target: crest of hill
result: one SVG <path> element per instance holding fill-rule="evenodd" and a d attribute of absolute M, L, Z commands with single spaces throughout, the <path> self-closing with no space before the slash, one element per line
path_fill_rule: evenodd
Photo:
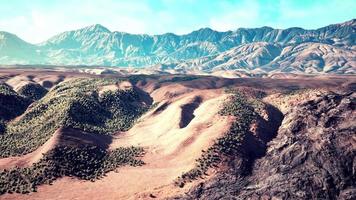
<path fill-rule="evenodd" d="M 0 141 L 1 157 L 21 155 L 31 152 L 46 142 L 54 133 L 58 129 L 62 127 L 73 128 L 92 133 L 101 134 L 110 134 L 119 131 L 126 130 L 132 126 L 136 119 L 148 109 L 152 102 L 150 98 L 147 94 L 135 87 L 115 88 L 103 92 L 99 95 L 100 90 L 104 86 L 120 84 L 121 79 L 97 79 L 83 78 L 81 79 L 74 79 L 62 82 L 51 89 L 46 95 L 33 105 L 20 117 L 16 120 L 9 122 L 6 128 L 6 132 L 2 135 Z"/>

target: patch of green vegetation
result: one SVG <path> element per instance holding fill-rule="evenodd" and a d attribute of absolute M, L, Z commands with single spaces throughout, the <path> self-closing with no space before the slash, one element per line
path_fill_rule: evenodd
<path fill-rule="evenodd" d="M 324 91 L 325 90 L 319 89 L 303 88 L 297 88 L 299 89 L 287 90 L 283 91 L 282 94 L 287 96 L 300 95 L 310 93 L 320 93 Z"/>
<path fill-rule="evenodd" d="M 160 82 L 158 83 L 173 82 L 181 82 L 194 80 L 200 78 L 197 76 L 190 76 L 184 75 L 186 76 L 175 76 L 171 78 L 158 81 Z"/>
<path fill-rule="evenodd" d="M 229 132 L 220 138 L 217 139 L 214 144 L 205 151 L 203 151 L 201 157 L 196 160 L 197 164 L 193 169 L 187 172 L 182 174 L 175 182 L 176 185 L 182 188 L 187 181 L 191 181 L 198 178 L 202 176 L 206 173 L 209 168 L 217 166 L 218 164 L 222 162 L 224 157 L 229 157 L 239 155 L 242 151 L 241 147 L 246 136 L 249 130 L 250 125 L 256 116 L 256 112 L 248 99 L 238 93 L 235 93 L 230 100 L 225 103 L 219 113 L 220 115 L 227 116 L 235 116 L 236 118 L 229 131 Z"/>
<path fill-rule="evenodd" d="M 45 88 L 40 85 L 36 83 L 29 83 L 21 87 L 18 91 L 18 93 L 31 99 L 35 101 L 40 99 L 48 92 Z"/>
<path fill-rule="evenodd" d="M 156 75 L 150 75 L 140 74 L 138 75 L 130 75 L 128 78 L 128 79 L 132 84 L 136 84 L 140 81 L 146 82 L 144 81 L 147 81 L 145 80 L 149 78 L 152 79 L 156 79 L 159 77 Z"/>
<path fill-rule="evenodd" d="M 18 94 L 9 86 L 3 83 L 0 83 L 0 120 L 5 121 L 7 121 L 16 117 L 22 114 L 32 102 L 31 100 L 25 97 Z"/>
<path fill-rule="evenodd" d="M 8 123 L 5 134 L 0 136 L 0 157 L 5 157 L 26 154 L 36 149 L 47 141 L 59 127 L 67 127 L 76 128 L 88 132 L 100 134 L 111 134 L 117 131 L 124 131 L 130 128 L 134 123 L 149 107 L 141 102 L 138 92 L 135 89 L 108 91 L 99 94 L 101 86 L 110 85 L 122 81 L 122 79 L 111 79 L 81 78 L 63 82 L 57 85 L 35 104 L 18 120 Z"/>
<path fill-rule="evenodd" d="M 120 166 L 127 165 L 136 166 L 140 166 L 144 164 L 142 160 L 137 160 L 137 157 L 142 156 L 143 152 L 144 152 L 142 148 L 132 147 L 125 148 L 121 147 L 110 152 L 95 146 L 74 147 L 60 146 L 45 154 L 41 160 L 30 167 L 22 168 L 12 168 L 14 169 L 0 171 L 0 194 L 17 192 L 15 193 L 24 193 L 35 192 L 38 185 L 45 184 L 50 184 L 58 178 L 65 176 L 72 176 L 81 179 L 94 181 L 104 176 L 108 172 L 114 170 Z"/>
<path fill-rule="evenodd" d="M 247 97 L 259 99 L 261 99 L 267 96 L 267 93 L 263 91 L 248 87 L 237 87 L 239 88 L 233 87 L 226 87 L 225 89 L 225 93 L 235 94 L 238 93 Z"/>

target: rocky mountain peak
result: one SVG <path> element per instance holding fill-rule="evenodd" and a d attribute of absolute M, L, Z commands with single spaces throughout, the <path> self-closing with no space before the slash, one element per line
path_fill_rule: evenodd
<path fill-rule="evenodd" d="M 111 31 L 102 25 L 100 24 L 95 24 L 90 26 L 78 30 L 85 30 L 97 33 L 98 32 L 102 32 L 111 33 Z"/>

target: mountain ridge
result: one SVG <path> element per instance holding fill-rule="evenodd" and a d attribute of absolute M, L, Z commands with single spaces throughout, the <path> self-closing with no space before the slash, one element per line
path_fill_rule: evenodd
<path fill-rule="evenodd" d="M 328 27 L 337 26 L 355 26 L 356 24 L 356 18 L 354 19 L 348 20 L 344 22 L 331 24 L 320 28 L 314 29 L 307 29 L 299 27 L 292 27 L 284 29 L 275 28 L 268 26 L 263 26 L 255 28 L 243 28 L 245 27 L 238 28 L 234 30 L 221 31 L 213 30 L 212 28 L 208 27 L 203 27 L 188 33 L 184 34 L 177 34 L 170 32 L 168 32 L 160 34 L 151 34 L 153 35 L 147 34 L 138 34 L 121 31 L 112 31 L 103 25 L 99 24 L 99 23 L 86 26 L 82 28 L 78 28 L 73 30 L 68 31 L 64 31 L 51 37 L 48 39 L 39 43 L 34 43 L 28 42 L 24 40 L 25 42 L 33 45 L 37 45 L 45 42 L 56 36 L 67 32 L 76 31 L 92 27 L 98 27 L 101 29 L 106 29 L 107 31 L 108 32 L 113 33 L 117 32 L 120 33 L 124 33 L 132 35 L 139 35 L 158 36 L 167 35 L 182 36 L 191 34 L 194 32 L 199 32 L 200 30 L 209 29 L 212 31 L 220 33 L 231 32 L 238 31 L 236 30 L 243 29 L 262 29 L 262 28 L 266 29 L 281 30 L 296 29 L 300 29 L 306 31 L 313 31 L 321 29 Z M 6 33 L 14 35 L 20 38 L 20 37 L 13 33 L 6 31 L 4 31 L 0 30 L 0 34 L 2 33 Z"/>
<path fill-rule="evenodd" d="M 209 28 L 202 28 L 180 36 L 173 33 L 167 33 L 159 35 L 135 34 L 110 30 L 100 24 L 96 24 L 79 29 L 58 34 L 43 42 L 36 45 L 28 43 L 17 37 L 13 38 L 15 44 L 22 40 L 25 47 L 20 49 L 15 45 L 5 48 L 1 45 L 6 42 L 1 37 L 5 32 L 0 32 L 0 59 L 0 64 L 33 64 L 66 65 L 90 65 L 132 67 L 149 67 L 159 64 L 178 64 L 181 69 L 183 64 L 198 60 L 225 54 L 235 48 L 241 48 L 249 44 L 261 49 L 267 57 L 253 54 L 248 54 L 241 60 L 256 60 L 250 63 L 236 63 L 227 69 L 242 70 L 248 65 L 250 69 L 259 67 L 263 72 L 277 71 L 281 63 L 273 63 L 272 60 L 281 60 L 276 53 L 263 50 L 265 46 L 257 47 L 264 42 L 273 46 L 277 45 L 283 48 L 279 52 L 288 51 L 291 46 L 296 47 L 301 44 L 307 44 L 319 43 L 319 46 L 327 45 L 344 50 L 337 51 L 348 54 L 337 55 L 330 50 L 329 57 L 333 57 L 332 61 L 336 59 L 347 60 L 342 62 L 335 62 L 331 65 L 321 66 L 327 61 L 321 60 L 318 66 L 324 69 L 320 69 L 302 70 L 306 67 L 299 64 L 297 72 L 308 73 L 313 72 L 344 73 L 345 63 L 349 63 L 346 68 L 352 68 L 347 73 L 355 73 L 356 66 L 355 61 L 356 27 L 356 18 L 342 23 L 329 25 L 318 29 L 308 30 L 296 27 L 285 29 L 274 29 L 270 27 L 250 28 L 240 28 L 233 31 L 220 32 Z M 210 73 L 219 69 L 214 64 L 207 67 L 201 66 L 195 69 Z M 13 55 L 8 56 L 6 52 L 14 52 Z M 325 58 L 316 56 L 318 61 Z M 238 59 L 242 54 L 238 54 L 234 59 Z M 288 59 L 292 61 L 297 55 Z M 190 66 L 183 71 L 189 71 Z M 330 68 L 334 70 L 323 70 Z M 25 48 L 25 53 L 21 52 Z"/>

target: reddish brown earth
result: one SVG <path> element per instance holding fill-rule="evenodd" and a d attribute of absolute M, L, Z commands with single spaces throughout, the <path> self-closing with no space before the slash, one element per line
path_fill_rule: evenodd
<path fill-rule="evenodd" d="M 261 78 L 247 78 L 229 79 L 209 76 L 181 82 L 163 81 L 174 76 L 172 75 L 155 77 L 151 76 L 137 82 L 136 86 L 144 90 L 153 98 L 154 102 L 159 102 L 158 106 L 144 115 L 129 131 L 115 134 L 112 141 L 100 136 L 89 136 L 77 130 L 58 130 L 49 141 L 37 150 L 25 156 L 0 159 L 0 168 L 7 168 L 15 166 L 26 166 L 39 160 L 42 154 L 54 147 L 59 142 L 69 143 L 75 141 L 97 142 L 110 148 L 114 148 L 122 146 L 141 146 L 145 148 L 146 153 L 142 159 L 146 164 L 140 167 L 126 167 L 120 168 L 115 172 L 110 172 L 103 178 L 94 182 L 79 180 L 67 177 L 57 180 L 51 185 L 41 185 L 36 192 L 24 195 L 18 194 L 7 194 L 0 196 L 0 199 L 118 199 L 162 199 L 187 192 L 190 186 L 197 183 L 192 183 L 183 188 L 179 188 L 173 185 L 173 181 L 179 176 L 193 167 L 196 159 L 200 157 L 202 150 L 207 148 L 219 137 L 228 131 L 233 119 L 232 117 L 225 117 L 218 114 L 222 104 L 229 96 L 224 91 L 226 87 L 237 88 L 252 94 L 257 91 L 264 93 L 264 101 L 275 106 L 285 113 L 292 107 L 312 97 L 315 93 L 332 90 L 332 91 L 355 90 L 356 76 L 295 77 Z M 66 71 L 41 70 L 31 69 L 0 69 L 0 81 L 5 82 L 15 88 L 26 82 L 36 82 L 48 88 L 64 80 L 79 77 L 113 77 L 121 75 L 97 75 Z M 314 89 L 295 98 L 285 94 L 285 92 L 299 89 Z M 119 85 L 112 85 L 101 89 L 104 91 L 131 87 L 130 83 L 126 82 Z M 213 169 L 205 179 L 215 177 Z"/>

